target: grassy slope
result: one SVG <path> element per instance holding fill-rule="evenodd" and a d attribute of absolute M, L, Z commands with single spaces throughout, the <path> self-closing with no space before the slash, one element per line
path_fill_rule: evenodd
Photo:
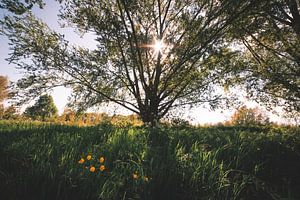
<path fill-rule="evenodd" d="M 0 125 L 0 199 L 126 199 L 300 199 L 300 129 L 279 127 L 275 128 L 243 127 L 175 128 L 162 127 L 157 129 L 148 129 L 141 127 L 127 127 L 119 128 L 106 124 L 94 127 L 77 127 L 54 125 L 38 123 L 33 124 L 2 121 Z M 98 157 L 105 156 L 105 171 L 101 172 Z M 89 170 L 91 166 L 95 166 L 96 170 L 93 174 Z M 77 163 L 80 158 L 86 159 L 84 164 Z M 92 155 L 92 160 L 86 161 L 87 154 Z M 137 174 L 137 179 L 133 179 L 133 174 Z"/>

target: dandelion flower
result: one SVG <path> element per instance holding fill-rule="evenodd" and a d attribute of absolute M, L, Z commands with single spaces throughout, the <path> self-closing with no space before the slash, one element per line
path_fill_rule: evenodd
<path fill-rule="evenodd" d="M 91 154 L 90 156 L 89 154 L 87 157 L 87 160 L 91 160 L 92 158 Z"/>
<path fill-rule="evenodd" d="M 104 157 L 100 157 L 99 161 L 100 161 L 101 164 L 104 163 L 105 159 Z"/>
<path fill-rule="evenodd" d="M 104 171 L 105 170 L 105 166 L 103 165 L 100 166 L 100 171 Z"/>
<path fill-rule="evenodd" d="M 138 174 L 137 173 L 133 173 L 133 179 L 138 179 Z"/>
<path fill-rule="evenodd" d="M 95 167 L 91 166 L 93 167 L 90 167 L 90 172 L 95 172 Z"/>
<path fill-rule="evenodd" d="M 78 162 L 79 164 L 83 164 L 85 161 L 82 157 Z"/>

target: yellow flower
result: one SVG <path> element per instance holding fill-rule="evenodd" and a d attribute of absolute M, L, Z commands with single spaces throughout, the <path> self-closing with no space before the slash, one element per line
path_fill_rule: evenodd
<path fill-rule="evenodd" d="M 91 160 L 92 158 L 91 154 L 90 156 L 89 154 L 87 157 L 87 160 Z"/>
<path fill-rule="evenodd" d="M 90 167 L 90 172 L 94 172 L 95 171 L 95 167 L 91 166 L 93 167 Z"/>
<path fill-rule="evenodd" d="M 101 164 L 104 163 L 105 159 L 104 157 L 100 157 L 99 161 L 100 161 Z"/>
<path fill-rule="evenodd" d="M 133 179 L 138 179 L 138 174 L 137 173 L 133 173 Z"/>
<path fill-rule="evenodd" d="M 83 164 L 85 161 L 82 157 L 78 162 L 79 164 Z"/>
<path fill-rule="evenodd" d="M 148 182 L 149 180 L 149 178 L 145 176 L 144 178 L 145 182 Z"/>
<path fill-rule="evenodd" d="M 103 165 L 100 166 L 100 171 L 104 171 L 105 170 L 105 166 Z"/>

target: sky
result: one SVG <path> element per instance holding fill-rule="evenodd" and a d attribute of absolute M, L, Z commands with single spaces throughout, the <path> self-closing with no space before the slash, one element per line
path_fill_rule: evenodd
<path fill-rule="evenodd" d="M 59 5 L 56 1 L 50 0 L 46 0 L 46 5 L 44 9 L 40 9 L 34 6 L 33 11 L 38 18 L 47 23 L 50 28 L 60 33 L 65 35 L 65 39 L 69 41 L 74 45 L 83 46 L 90 49 L 96 49 L 96 44 L 93 39 L 96 38 L 91 34 L 87 34 L 82 37 L 73 31 L 75 30 L 71 28 L 61 28 L 59 24 L 57 15 L 59 11 Z M 234 111 L 234 108 L 226 110 L 220 110 L 212 111 L 206 108 L 200 107 L 196 107 L 196 108 L 184 110 L 184 111 L 179 117 L 190 120 L 194 124 L 212 124 L 229 120 L 232 115 Z M 4 75 L 8 77 L 10 81 L 17 81 L 23 75 L 16 69 L 14 65 L 8 63 L 5 59 L 9 57 L 9 48 L 8 39 L 4 36 L 0 35 L 0 75 Z M 51 94 L 57 107 L 58 107 L 59 113 L 62 113 L 68 101 L 68 97 L 71 93 L 71 90 L 63 87 L 55 88 Z M 101 108 L 100 107 L 99 112 L 117 113 L 126 114 L 132 114 L 124 109 L 116 108 L 111 106 L 109 107 L 105 106 Z M 270 113 L 269 112 L 271 121 L 280 122 L 286 122 L 280 117 Z M 245 105 L 249 107 L 256 107 L 259 105 L 254 102 L 244 100 Z M 0 8 L 0 19 L 2 19 L 6 13 Z M 24 110 L 25 106 L 24 107 L 20 110 Z M 10 105 L 7 102 L 6 105 Z M 29 103 L 33 104 L 34 102 Z M 259 108 L 263 109 L 262 107 Z"/>

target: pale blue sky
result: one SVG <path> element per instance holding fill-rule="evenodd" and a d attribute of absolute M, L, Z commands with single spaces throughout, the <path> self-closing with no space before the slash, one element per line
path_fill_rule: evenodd
<path fill-rule="evenodd" d="M 45 8 L 41 10 L 34 6 L 33 11 L 39 19 L 47 23 L 50 28 L 55 30 L 60 33 L 65 35 L 65 38 L 73 44 L 86 47 L 92 49 L 96 48 L 96 44 L 93 40 L 94 36 L 92 34 L 88 34 L 81 38 L 78 34 L 76 34 L 72 28 L 60 28 L 57 15 L 59 10 L 59 5 L 56 1 L 50 0 L 46 0 L 46 4 Z M 186 118 L 190 118 L 194 124 L 202 123 L 215 123 L 227 120 L 229 120 L 233 112 L 233 109 L 229 110 L 218 111 L 212 112 L 207 109 L 198 107 L 191 110 L 187 110 L 183 113 L 182 117 Z M 8 77 L 10 81 L 15 81 L 22 76 L 15 66 L 10 64 L 4 59 L 8 57 L 9 51 L 8 39 L 0 35 L 0 75 L 4 75 Z M 67 99 L 71 91 L 66 89 L 61 86 L 53 91 L 52 96 L 61 114 L 67 102 Z M 120 110 L 119 108 L 103 107 L 101 111 L 111 112 L 115 112 L 116 110 Z M 251 107 L 257 106 L 258 105 L 252 102 L 245 101 L 245 104 Z M 282 121 L 278 116 L 272 115 L 271 118 L 274 121 Z M 4 10 L 0 10 L 0 19 L 5 15 Z M 130 113 L 121 109 L 123 113 L 129 114 Z"/>

